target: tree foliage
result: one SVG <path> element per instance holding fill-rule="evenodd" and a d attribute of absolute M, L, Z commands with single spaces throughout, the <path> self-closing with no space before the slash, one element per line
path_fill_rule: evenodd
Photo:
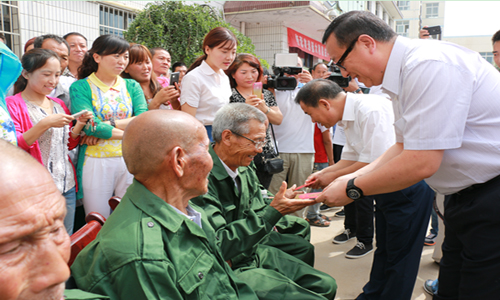
<path fill-rule="evenodd" d="M 159 1 L 154 3 L 149 3 L 143 11 L 137 15 L 134 21 L 130 24 L 128 29 L 124 34 L 125 38 L 130 42 L 142 44 L 149 48 L 158 47 L 162 47 L 168 50 L 172 57 L 172 62 L 182 61 L 189 66 L 197 57 L 203 54 L 202 49 L 203 39 L 206 34 L 212 29 L 219 26 L 228 28 L 234 33 L 239 42 L 237 53 L 250 53 L 255 55 L 255 48 L 251 40 L 222 19 L 222 16 L 215 10 L 206 4 L 200 5 L 199 4 L 187 5 L 180 1 Z M 267 62 L 260 60 L 264 65 L 268 66 Z"/>

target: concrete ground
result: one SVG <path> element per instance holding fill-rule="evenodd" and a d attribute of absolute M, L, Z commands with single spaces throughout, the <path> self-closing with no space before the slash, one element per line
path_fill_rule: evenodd
<path fill-rule="evenodd" d="M 316 268 L 330 275 L 336 279 L 338 287 L 337 294 L 335 299 L 342 300 L 348 300 L 355 299 L 362 292 L 362 288 L 368 280 L 373 258 L 373 252 L 364 257 L 356 259 L 346 259 L 344 254 L 357 244 L 355 238 L 342 245 L 333 244 L 332 240 L 334 236 L 343 231 L 343 226 L 344 218 L 333 217 L 337 210 L 334 210 L 323 213 L 333 218 L 330 227 L 319 227 L 311 226 L 312 237 L 311 241 L 315 246 L 315 252 L 316 256 L 315 263 Z M 423 288 L 423 283 L 428 279 L 433 279 L 437 278 L 439 266 L 432 259 L 432 254 L 435 246 L 424 246 L 421 259 L 419 273 L 415 283 L 415 287 L 413 291 L 412 300 L 431 300 L 432 296 L 425 292 Z"/>

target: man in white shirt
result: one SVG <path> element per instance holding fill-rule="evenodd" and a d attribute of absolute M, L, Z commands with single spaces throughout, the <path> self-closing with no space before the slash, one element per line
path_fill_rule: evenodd
<path fill-rule="evenodd" d="M 500 228 L 500 147 L 500 73 L 476 52 L 446 42 L 426 40 L 411 40 L 398 36 L 387 24 L 369 12 L 351 11 L 336 18 L 326 30 L 323 40 L 332 59 L 341 69 L 344 76 L 350 75 L 357 78 L 368 86 L 380 85 L 391 97 L 395 114 L 396 143 L 377 160 L 363 169 L 335 180 L 317 200 L 333 205 L 344 205 L 352 200 L 347 195 L 354 187 L 368 195 L 390 192 L 406 187 L 423 179 L 438 192 L 450 196 L 445 205 L 445 238 L 440 268 L 438 293 L 433 299 L 497 299 L 500 292 L 500 239 L 498 235 Z M 354 186 L 346 191 L 346 185 L 354 180 Z"/>
<path fill-rule="evenodd" d="M 308 71 L 303 71 L 298 77 L 299 84 L 295 90 L 285 90 L 287 91 L 276 90 L 275 95 L 276 101 L 283 115 L 283 119 L 281 125 L 274 125 L 274 132 L 277 143 L 280 156 L 284 161 L 284 171 L 273 175 L 269 190 L 273 194 L 277 193 L 283 181 L 287 182 L 289 187 L 302 185 L 310 174 L 312 173 L 314 161 L 314 125 L 308 116 L 304 115 L 299 105 L 294 102 L 295 97 L 303 84 L 309 82 L 312 78 Z M 304 209 L 294 213 L 295 216 L 303 217 Z"/>
<path fill-rule="evenodd" d="M 406 189 L 386 194 L 364 197 L 362 191 L 358 191 L 354 208 L 360 214 L 354 218 L 363 222 L 358 222 L 358 243 L 353 249 L 346 253 L 346 257 L 351 258 L 362 257 L 372 251 L 373 228 L 365 223 L 373 220 L 373 199 L 377 202 L 376 217 L 376 231 L 377 245 L 369 281 L 363 288 L 364 292 L 357 299 L 410 299 L 418 271 L 425 232 L 427 228 L 434 192 L 422 181 Z M 390 101 L 382 96 L 346 93 L 335 83 L 320 78 L 309 83 L 302 88 L 295 100 L 312 120 L 330 128 L 335 124 L 344 128 L 346 139 L 341 158 L 336 164 L 311 175 L 307 182 L 315 182 L 312 188 L 322 187 L 339 177 L 351 173 L 364 167 L 375 160 L 394 144 L 393 114 Z M 368 215 L 367 208 L 371 208 L 372 215 Z M 350 225 L 346 223 L 346 231 Z"/>

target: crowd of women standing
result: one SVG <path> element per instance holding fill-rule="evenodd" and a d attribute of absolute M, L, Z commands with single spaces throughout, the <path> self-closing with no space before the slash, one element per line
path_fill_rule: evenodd
<path fill-rule="evenodd" d="M 7 107 L 15 126 L 17 137 L 14 142 L 29 153 L 48 169 L 62 194 L 67 199 L 68 215 L 65 222 L 68 233 L 72 234 L 76 199 L 82 199 L 86 215 L 94 210 L 107 218 L 111 212 L 107 200 L 113 196 L 122 197 L 132 181 L 132 175 L 128 172 L 122 156 L 121 142 L 125 128 L 135 117 L 149 109 L 178 109 L 195 116 L 206 128 L 211 139 L 211 127 L 216 111 L 229 102 L 243 102 L 256 107 L 266 114 L 271 124 L 280 124 L 282 116 L 272 93 L 265 90 L 261 97 L 252 94 L 253 83 L 263 80 L 263 71 L 258 59 L 250 54 L 236 54 L 237 40 L 233 33 L 226 28 L 218 27 L 211 30 L 204 39 L 202 50 L 204 54 L 193 63 L 182 80 L 182 84 L 169 84 L 169 78 L 154 72 L 154 60 L 150 50 L 142 45 L 130 44 L 122 38 L 110 35 L 103 35 L 97 38 L 90 49 L 86 52 L 86 38 L 76 32 L 64 36 L 71 50 L 68 69 L 61 70 L 61 59 L 54 51 L 40 48 L 28 50 L 21 59 L 23 70 L 16 83 L 13 96 L 6 98 Z M 63 71 L 69 88 L 70 102 L 67 106 L 61 99 L 47 96 L 57 87 Z M 68 155 L 69 151 L 79 146 L 79 154 L 72 162 Z M 262 173 L 258 176 L 266 186 L 270 180 L 270 176 Z M 262 151 L 267 152 L 273 151 L 273 145 L 269 142 Z M 187 67 L 182 63 L 176 63 L 182 72 Z"/>

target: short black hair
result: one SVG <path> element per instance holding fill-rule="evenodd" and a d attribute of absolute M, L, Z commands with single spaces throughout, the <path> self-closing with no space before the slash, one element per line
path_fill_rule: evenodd
<path fill-rule="evenodd" d="M 500 30 L 498 31 L 494 34 L 492 38 L 492 42 L 493 44 L 498 41 L 500 41 Z"/>
<path fill-rule="evenodd" d="M 318 107 L 319 99 L 333 99 L 337 97 L 343 90 L 338 84 L 332 81 L 324 79 L 316 79 L 311 81 L 301 88 L 300 89 L 295 98 L 295 102 L 298 104 L 303 103 L 307 106 L 314 107 Z"/>
<path fill-rule="evenodd" d="M 175 62 L 172 66 L 172 68 L 171 66 L 173 72 L 175 72 L 175 70 L 177 67 L 181 67 L 183 66 L 187 68 L 187 65 L 183 62 Z"/>
<path fill-rule="evenodd" d="M 150 48 L 149 50 L 152 56 L 156 55 L 155 54 L 155 52 L 162 50 L 168 52 L 169 54 L 168 50 L 165 49 L 161 47 L 153 47 L 155 48 Z"/>
<path fill-rule="evenodd" d="M 5 42 L 6 40 L 6 38 L 4 34 L 0 32 L 0 39 L 4 40 Z"/>
<path fill-rule="evenodd" d="M 63 37 L 64 40 L 67 40 L 67 38 L 74 35 L 82 37 L 84 39 L 85 39 L 86 42 L 88 42 L 87 38 L 82 34 L 77 32 L 72 32 L 68 33 L 65 35 Z"/>
<path fill-rule="evenodd" d="M 327 28 L 323 36 L 322 43 L 325 44 L 330 35 L 334 33 L 339 46 L 347 46 L 358 37 L 362 34 L 366 34 L 378 41 L 388 42 L 397 35 L 391 27 L 381 19 L 370 12 L 366 11 L 350 11 L 339 16 L 333 20 Z"/>
<path fill-rule="evenodd" d="M 320 63 L 317 63 L 314 65 L 313 66 L 310 70 L 312 71 L 316 71 L 315 70 L 318 65 L 324 64 L 325 66 L 327 65 L 323 62 L 318 62 Z"/>
<path fill-rule="evenodd" d="M 68 50 L 68 55 L 70 52 L 70 47 L 66 40 L 61 37 L 57 35 L 51 34 L 45 34 L 47 35 L 38 36 L 35 40 L 33 44 L 34 46 L 34 48 L 42 48 L 42 45 L 44 41 L 48 39 L 52 39 L 59 43 L 60 44 L 65 44 Z"/>

